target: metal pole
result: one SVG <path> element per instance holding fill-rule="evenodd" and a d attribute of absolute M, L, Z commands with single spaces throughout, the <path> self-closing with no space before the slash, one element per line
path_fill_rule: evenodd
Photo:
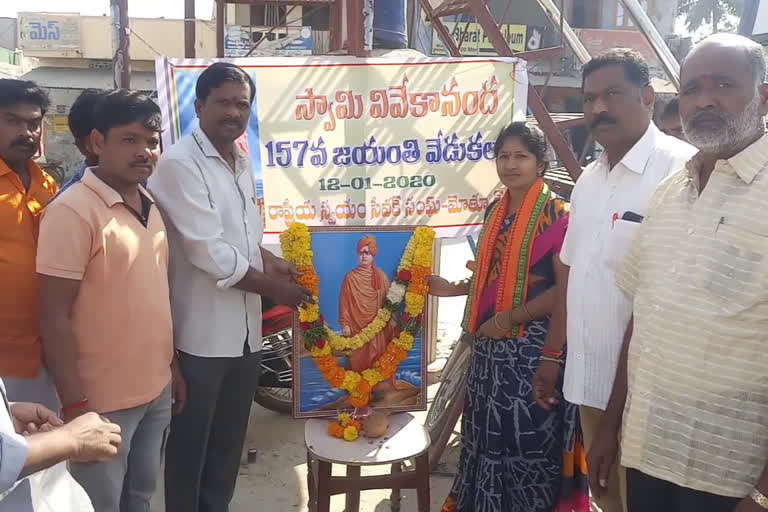
<path fill-rule="evenodd" d="M 562 33 L 572 50 L 581 63 L 584 64 L 590 60 L 591 56 L 569 24 L 564 18 L 555 4 L 553 0 L 537 0 L 540 6 L 555 27 L 561 26 Z"/>
<path fill-rule="evenodd" d="M 342 0 L 333 0 L 330 5 L 330 51 L 332 52 L 341 51 L 343 44 L 343 35 L 342 31 L 343 21 L 343 9 Z"/>
<path fill-rule="evenodd" d="M 131 66 L 129 50 L 130 46 L 130 30 L 128 12 L 128 0 L 111 0 L 111 8 L 114 28 L 113 35 L 113 46 L 115 49 L 115 53 L 113 57 L 114 83 L 116 88 L 130 88 L 131 70 Z"/>
<path fill-rule="evenodd" d="M 195 23 L 196 25 L 195 16 L 195 0 L 185 0 L 185 7 L 184 11 L 185 25 L 184 35 L 185 41 L 185 58 L 195 58 L 195 42 L 196 36 L 195 29 L 196 31 Z"/>
<path fill-rule="evenodd" d="M 680 85 L 680 67 L 678 62 L 668 47 L 660 34 L 646 13 L 637 0 L 620 0 L 631 16 L 640 31 L 645 37 L 649 43 L 665 69 L 669 78 L 679 91 Z"/>
<path fill-rule="evenodd" d="M 533 85 L 528 83 L 528 107 L 536 119 L 539 126 L 547 136 L 553 148 L 575 183 L 582 171 L 581 167 L 575 157 L 572 150 L 551 117 L 539 94 Z M 511 57 L 516 56 L 510 47 L 492 16 L 484 0 L 469 0 L 468 4 L 477 20 L 484 30 L 489 40 L 499 55 L 505 57 Z"/>
<path fill-rule="evenodd" d="M 221 58 L 225 56 L 224 39 L 226 8 L 226 4 L 225 0 L 216 0 L 216 35 L 217 53 L 217 57 Z"/>

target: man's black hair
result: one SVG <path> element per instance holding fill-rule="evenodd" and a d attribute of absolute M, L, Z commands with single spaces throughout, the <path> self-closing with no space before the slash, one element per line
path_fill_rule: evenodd
<path fill-rule="evenodd" d="M 98 98 L 93 111 L 93 128 L 97 130 L 106 136 L 110 129 L 116 127 L 138 122 L 142 124 L 147 129 L 160 132 L 162 128 L 160 108 L 149 96 L 141 92 L 125 89 L 118 89 L 103 94 Z"/>
<path fill-rule="evenodd" d="M 21 103 L 25 103 L 39 106 L 44 115 L 51 104 L 47 92 L 31 81 L 12 79 L 0 79 L 0 107 L 5 107 Z"/>
<path fill-rule="evenodd" d="M 672 99 L 665 105 L 660 117 L 661 120 L 676 118 L 679 118 L 680 115 L 679 110 L 679 97 L 676 96 Z"/>
<path fill-rule="evenodd" d="M 255 96 L 255 86 L 253 81 L 250 76 L 241 68 L 233 64 L 226 62 L 216 62 L 203 71 L 196 83 L 196 98 L 201 101 L 205 101 L 209 95 L 212 89 L 217 88 L 226 82 L 233 82 L 248 85 L 250 90 L 250 99 L 252 103 Z"/>
<path fill-rule="evenodd" d="M 75 139 L 80 139 L 88 136 L 94 128 L 93 120 L 95 107 L 100 97 L 108 92 L 100 89 L 85 89 L 75 100 L 70 108 L 68 119 L 69 128 Z"/>
<path fill-rule="evenodd" d="M 600 69 L 610 66 L 620 66 L 624 69 L 627 79 L 635 86 L 641 88 L 650 84 L 650 73 L 648 65 L 644 58 L 637 51 L 627 48 L 614 48 L 603 52 L 593 58 L 582 67 L 582 89 L 588 76 Z"/>

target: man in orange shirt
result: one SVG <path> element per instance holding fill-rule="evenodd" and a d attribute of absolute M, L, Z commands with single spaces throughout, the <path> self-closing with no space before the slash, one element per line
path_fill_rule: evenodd
<path fill-rule="evenodd" d="M 58 400 L 52 381 L 44 368 L 38 326 L 39 288 L 35 265 L 37 245 L 38 218 L 43 208 L 57 192 L 57 186 L 53 179 L 39 168 L 31 158 L 39 151 L 42 129 L 42 120 L 49 105 L 48 95 L 33 82 L 0 78 L 0 284 L 0 375 L 5 383 L 9 400 L 41 403 L 53 410 L 58 410 Z"/>

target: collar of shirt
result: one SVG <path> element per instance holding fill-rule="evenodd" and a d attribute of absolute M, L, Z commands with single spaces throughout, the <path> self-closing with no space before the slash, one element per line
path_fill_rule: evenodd
<path fill-rule="evenodd" d="M 650 122 L 648 127 L 643 135 L 624 156 L 619 163 L 632 172 L 639 174 L 643 174 L 646 166 L 654 151 L 656 144 L 657 134 L 660 132 L 653 122 Z M 608 161 L 607 153 L 605 152 L 598 158 L 598 164 L 609 170 L 610 168 Z"/>
<path fill-rule="evenodd" d="M 82 179 L 82 183 L 98 195 L 105 203 L 110 208 L 119 203 L 125 203 L 123 197 L 115 190 L 99 178 L 92 172 L 92 168 L 86 168 Z M 139 192 L 154 205 L 154 200 L 147 190 L 139 184 Z"/>
<path fill-rule="evenodd" d="M 22 192 L 27 192 L 32 189 L 33 184 L 41 184 L 43 188 L 55 193 L 55 181 L 44 173 L 42 170 L 34 161 L 30 159 L 27 165 L 30 176 L 30 185 L 29 190 L 26 191 L 22 190 Z M 7 175 L 11 176 L 12 181 L 18 182 L 17 186 L 21 185 L 21 181 L 16 174 L 4 160 L 0 157 L 0 177 Z"/>
<path fill-rule="evenodd" d="M 216 158 L 227 162 L 221 155 L 201 128 L 198 126 L 192 133 L 193 137 L 205 156 L 211 158 Z M 249 157 L 237 143 L 234 144 L 236 163 L 239 171 L 245 170 L 246 166 L 242 165 L 243 160 L 247 160 Z"/>
<path fill-rule="evenodd" d="M 715 172 L 735 173 L 747 185 L 751 184 L 755 178 L 768 164 L 766 157 L 768 154 L 768 134 L 765 134 L 753 143 L 735 155 L 728 159 L 717 160 L 715 164 Z M 689 176 L 698 187 L 700 164 L 698 154 L 687 162 L 686 166 Z"/>

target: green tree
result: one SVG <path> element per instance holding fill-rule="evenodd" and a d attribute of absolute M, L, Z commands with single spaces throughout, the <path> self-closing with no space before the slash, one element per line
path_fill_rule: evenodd
<path fill-rule="evenodd" d="M 726 16 L 730 15 L 735 16 L 740 16 L 743 10 L 744 4 L 743 0 L 680 0 L 678 4 L 678 15 L 683 15 L 686 19 L 686 27 L 691 32 L 695 32 L 701 27 L 706 24 L 712 26 L 712 33 L 716 33 L 721 28 L 727 28 L 729 24 Z"/>

